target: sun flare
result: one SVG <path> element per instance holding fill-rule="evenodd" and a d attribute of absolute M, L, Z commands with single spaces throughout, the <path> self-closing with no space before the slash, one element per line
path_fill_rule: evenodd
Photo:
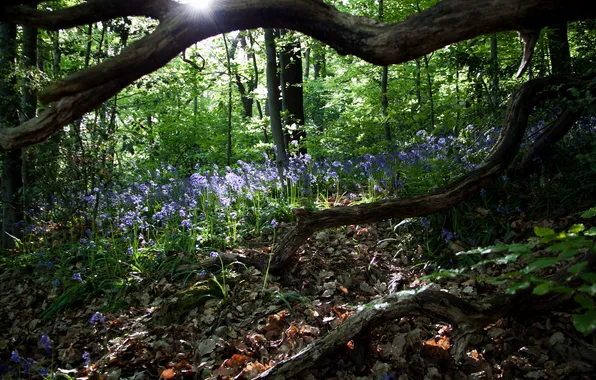
<path fill-rule="evenodd" d="M 212 4 L 212 0 L 187 0 L 186 3 L 196 9 L 203 10 L 208 10 Z"/>

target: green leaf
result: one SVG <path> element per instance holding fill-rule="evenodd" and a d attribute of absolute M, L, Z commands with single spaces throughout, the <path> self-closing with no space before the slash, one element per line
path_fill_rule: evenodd
<path fill-rule="evenodd" d="M 573 318 L 574 325 L 576 329 L 586 335 L 590 334 L 592 332 L 596 329 L 596 310 L 590 310 L 583 314 L 577 315 L 576 314 Z"/>
<path fill-rule="evenodd" d="M 585 228 L 583 224 L 574 224 L 573 226 L 569 228 L 568 232 L 571 233 L 577 233 L 581 232 L 585 230 Z"/>
<path fill-rule="evenodd" d="M 555 235 L 555 231 L 553 229 L 535 226 L 534 229 L 534 233 L 539 237 L 546 237 Z"/>
<path fill-rule="evenodd" d="M 515 294 L 518 290 L 523 289 L 525 289 L 529 287 L 531 283 L 528 281 L 523 281 L 519 282 L 513 283 L 508 287 L 506 292 L 509 294 Z"/>
<path fill-rule="evenodd" d="M 596 216 L 596 207 L 592 208 L 591 208 L 583 213 L 581 216 L 581 217 L 586 219 L 591 218 L 595 216 Z"/>
<path fill-rule="evenodd" d="M 553 285 L 551 281 L 547 281 L 549 282 L 545 282 L 538 285 L 534 288 L 532 293 L 536 295 L 542 295 L 546 294 L 551 291 L 552 285 Z"/>
<path fill-rule="evenodd" d="M 594 300 L 589 296 L 583 293 L 579 293 L 574 296 L 574 299 L 582 308 L 589 309 L 593 308 L 595 305 Z"/>
<path fill-rule="evenodd" d="M 583 234 L 586 236 L 596 236 L 596 227 L 591 227 L 591 228 Z"/>
<path fill-rule="evenodd" d="M 593 296 L 596 295 L 596 284 L 592 284 L 594 285 L 583 285 L 578 288 L 579 291 L 589 294 Z"/>
<path fill-rule="evenodd" d="M 591 284 L 596 284 L 596 273 L 592 272 L 588 272 L 584 273 L 579 277 L 583 280 Z M 586 263 L 587 265 L 587 262 Z"/>
<path fill-rule="evenodd" d="M 588 263 L 587 261 L 584 261 L 577 263 L 569 267 L 568 270 L 571 273 L 575 275 L 577 275 L 587 267 Z"/>
<path fill-rule="evenodd" d="M 551 266 L 559 261 L 559 257 L 546 257 L 544 258 L 539 258 L 528 264 L 523 270 L 524 273 L 529 273 L 536 270 L 545 268 Z"/>

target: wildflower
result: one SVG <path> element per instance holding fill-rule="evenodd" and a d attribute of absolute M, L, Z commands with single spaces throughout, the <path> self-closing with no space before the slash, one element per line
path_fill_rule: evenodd
<path fill-rule="evenodd" d="M 446 243 L 447 243 L 452 240 L 456 237 L 456 234 L 453 233 L 445 229 L 443 229 L 442 232 L 442 236 Z"/>
<path fill-rule="evenodd" d="M 217 252 L 213 251 L 211 252 L 210 252 L 209 256 L 213 258 L 216 258 L 220 255 Z"/>
<path fill-rule="evenodd" d="M 271 222 L 271 226 L 274 228 L 277 228 L 279 224 L 274 218 Z"/>
<path fill-rule="evenodd" d="M 47 357 L 50 357 L 52 348 L 51 341 L 48 335 L 45 334 L 41 336 L 40 340 L 40 344 L 44 347 L 46 354 Z"/>
<path fill-rule="evenodd" d="M 12 353 L 10 360 L 11 361 L 16 363 L 20 363 L 22 359 L 20 357 L 17 350 L 13 350 Z"/>
<path fill-rule="evenodd" d="M 133 249 L 132 247 L 128 247 L 127 252 L 127 253 L 130 257 L 133 253 Z"/>
<path fill-rule="evenodd" d="M 486 194 L 486 191 L 483 187 L 480 191 L 480 194 L 482 198 L 484 198 Z"/>
<path fill-rule="evenodd" d="M 54 284 L 55 287 L 59 287 L 60 285 L 60 281 L 59 279 L 55 279 Z"/>
<path fill-rule="evenodd" d="M 76 273 L 72 275 L 72 279 L 80 282 L 83 282 L 83 280 L 80 273 Z"/>
<path fill-rule="evenodd" d="M 420 221 L 423 226 L 424 229 L 426 230 L 430 229 L 430 223 L 427 218 L 423 217 L 419 219 L 421 220 Z"/>
<path fill-rule="evenodd" d="M 90 356 L 88 352 L 86 351 L 85 350 L 82 356 L 82 358 L 83 358 L 85 362 L 85 366 L 88 367 L 90 362 Z"/>

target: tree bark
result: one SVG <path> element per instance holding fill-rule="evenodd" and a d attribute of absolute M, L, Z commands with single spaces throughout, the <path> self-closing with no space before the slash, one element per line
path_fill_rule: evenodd
<path fill-rule="evenodd" d="M 21 196 L 22 188 L 22 151 L 18 147 L 7 151 L 4 155 L 2 170 L 2 207 L 3 211 L 2 226 L 2 247 L 8 249 L 15 247 L 16 239 L 21 237 L 21 226 L 16 225 L 24 218 Z M 19 103 L 15 67 L 17 50 L 16 29 L 14 25 L 0 23 L 0 130 L 15 128 L 19 123 Z"/>
<path fill-rule="evenodd" d="M 282 86 L 285 90 L 283 92 L 285 108 L 288 115 L 286 121 L 289 131 L 289 142 L 296 142 L 299 146 L 298 152 L 305 155 L 307 151 L 305 144 L 306 134 L 305 126 L 302 69 L 302 60 L 300 43 L 292 33 L 288 33 L 285 37 L 294 40 L 285 44 L 282 49 L 282 54 L 284 66 L 282 69 L 284 82 Z"/>
<path fill-rule="evenodd" d="M 267 80 L 268 102 L 271 130 L 276 150 L 275 155 L 278 168 L 281 174 L 281 168 L 285 166 L 287 161 L 287 156 L 285 147 L 282 127 L 281 123 L 280 106 L 279 100 L 280 96 L 279 88 L 276 80 L 277 74 L 277 58 L 274 31 L 271 29 L 265 29 L 265 40 L 267 59 L 266 74 Z"/>
<path fill-rule="evenodd" d="M 553 75 L 566 75 L 571 74 L 571 60 L 568 37 L 567 24 L 566 22 L 550 26 L 547 29 L 548 43 L 548 47 L 550 54 L 551 66 Z"/>
<path fill-rule="evenodd" d="M 554 0 L 444 0 L 425 10 L 393 25 L 343 13 L 319 0 L 227 0 L 213 3 L 209 18 L 187 5 L 171 0 L 97 0 L 55 11 L 35 10 L 5 2 L 0 7 L 0 21 L 23 24 L 48 29 L 68 28 L 126 16 L 145 16 L 160 19 L 160 24 L 152 33 L 131 44 L 116 57 L 57 81 L 41 92 L 40 99 L 44 102 L 58 102 L 54 107 L 11 131 L 4 129 L 0 134 L 0 146 L 5 150 L 41 142 L 63 126 L 96 107 L 139 78 L 160 68 L 193 43 L 229 31 L 243 29 L 282 27 L 299 31 L 320 40 L 334 48 L 341 54 L 353 54 L 379 66 L 398 63 L 417 58 L 450 44 L 480 35 L 506 30 L 537 31 L 543 26 L 565 21 L 596 18 L 596 9 L 590 0 L 569 0 L 565 2 Z"/>
<path fill-rule="evenodd" d="M 390 125 L 388 117 L 388 99 L 387 95 L 388 79 L 388 66 L 386 65 L 382 67 L 381 90 L 381 105 L 383 121 L 385 137 L 386 141 L 391 141 L 392 138 Z M 379 20 L 383 22 L 384 16 L 384 4 L 383 0 L 379 0 Z"/>
<path fill-rule="evenodd" d="M 24 26 L 23 29 L 21 60 L 22 67 L 24 74 L 21 83 L 21 112 L 19 120 L 22 123 L 28 120 L 35 118 L 37 110 L 37 99 L 33 85 L 32 77 L 36 71 L 37 63 L 37 55 L 38 33 L 36 28 Z M 24 151 L 23 150 L 22 155 L 22 180 L 23 210 L 26 209 L 29 199 L 28 188 L 30 183 L 28 174 L 32 168 Z"/>

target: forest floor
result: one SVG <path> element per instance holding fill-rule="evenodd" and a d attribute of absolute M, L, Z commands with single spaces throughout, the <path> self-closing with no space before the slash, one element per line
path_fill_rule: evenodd
<path fill-rule="evenodd" d="M 211 297 L 214 281 L 197 273 L 160 281 L 132 276 L 136 284 L 118 297 L 118 302 L 127 308 L 96 314 L 106 310 L 107 297 L 96 297 L 45 320 L 38 316 L 57 296 L 56 291 L 31 270 L 8 271 L 0 276 L 0 360 L 4 378 L 41 378 L 37 371 L 43 366 L 54 373 L 81 379 L 194 379 L 250 379 L 282 360 L 287 359 L 346 320 L 361 306 L 391 292 L 416 288 L 424 284 L 420 277 L 437 269 L 425 265 L 425 250 L 412 235 L 397 235 L 389 222 L 366 226 L 354 226 L 319 232 L 299 250 L 297 258 L 284 273 L 269 277 L 263 292 L 264 274 L 256 269 L 239 266 L 226 269 L 225 283 L 226 297 Z M 449 350 L 458 327 L 423 317 L 407 317 L 366 332 L 297 378 L 308 379 L 591 379 L 596 371 L 596 336 L 584 337 L 572 326 L 571 307 L 520 320 L 502 319 L 486 327 L 482 341 L 468 348 L 467 359 L 462 363 L 455 363 Z M 473 302 L 482 302 L 482 298 L 505 288 L 477 283 L 471 278 L 439 280 L 434 286 Z M 510 217 L 510 235 L 521 241 L 531 235 L 533 226 L 539 225 L 560 230 L 578 222 L 574 216 L 552 220 L 532 220 Z M 15 372 L 13 349 L 23 358 L 30 358 L 29 374 Z M 456 241 L 449 249 L 459 251 Z M 263 254 L 263 247 L 251 250 Z M 484 268 L 489 272 L 504 269 Z M 184 268 L 178 268 L 176 273 L 184 273 Z M 39 341 L 46 334 L 49 340 Z"/>

